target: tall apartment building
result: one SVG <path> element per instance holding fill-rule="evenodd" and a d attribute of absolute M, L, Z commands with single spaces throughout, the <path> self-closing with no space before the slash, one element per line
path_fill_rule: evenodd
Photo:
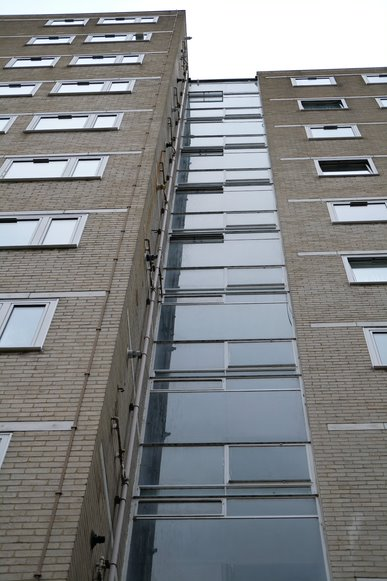
<path fill-rule="evenodd" d="M 387 275 L 387 250 L 383 239 L 387 214 L 386 91 L 387 75 L 380 70 L 291 71 L 262 73 L 257 78 L 217 81 L 188 81 L 184 12 L 3 18 L 1 101 L 0 230 L 1 267 L 0 338 L 1 393 L 0 448 L 1 530 L 4 538 L 0 577 L 6 581 L 34 579 L 76 581 L 387 581 L 386 537 L 386 414 L 387 320 L 384 291 Z"/>

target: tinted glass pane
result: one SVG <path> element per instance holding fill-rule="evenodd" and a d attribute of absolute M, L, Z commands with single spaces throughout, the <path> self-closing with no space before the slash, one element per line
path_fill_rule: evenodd
<path fill-rule="evenodd" d="M 187 168 L 187 164 L 190 170 L 217 169 L 250 168 L 269 167 L 269 160 L 266 152 L 257 152 L 252 153 L 241 150 L 237 152 L 229 152 L 225 151 L 223 155 L 195 155 L 183 154 L 181 161 L 182 168 Z"/>
<path fill-rule="evenodd" d="M 4 118 L 0 118 L 0 131 L 4 131 L 5 127 L 7 126 L 10 120 L 10 117 L 6 117 Z"/>
<path fill-rule="evenodd" d="M 6 178 L 42 178 L 61 177 L 63 174 L 67 164 L 67 159 L 62 161 L 52 161 L 40 163 L 35 163 L 31 161 L 13 161 L 12 164 L 6 174 Z"/>
<path fill-rule="evenodd" d="M 159 381 L 155 381 L 153 384 L 153 389 L 158 390 L 178 390 L 182 391 L 189 390 L 206 390 L 223 389 L 223 385 L 222 380 L 207 380 L 201 381 L 197 380 L 193 381 Z"/>
<path fill-rule="evenodd" d="M 215 515 L 220 515 L 222 512 L 222 505 L 220 501 L 215 501 L 211 502 L 140 502 L 138 506 L 138 514 L 141 515 Z"/>
<path fill-rule="evenodd" d="M 118 82 L 112 82 L 109 91 L 112 92 L 128 91 L 130 88 L 130 82 L 122 82 L 116 81 Z"/>
<path fill-rule="evenodd" d="M 93 176 L 98 175 L 98 171 L 101 163 L 101 157 L 96 159 L 84 159 L 77 161 L 75 169 L 73 173 L 73 177 L 82 177 Z"/>
<path fill-rule="evenodd" d="M 193 136 L 230 135 L 261 135 L 265 134 L 263 123 L 258 121 L 254 122 L 250 120 L 242 121 L 230 121 L 226 120 L 221 122 L 215 123 L 187 122 L 186 125 L 186 132 Z"/>
<path fill-rule="evenodd" d="M 175 212 L 196 212 L 237 211 L 274 210 L 275 206 L 274 195 L 272 191 L 262 190 L 247 187 L 243 189 L 227 189 L 221 193 L 189 193 L 178 192 L 176 196 L 175 207 Z"/>
<path fill-rule="evenodd" d="M 224 346 L 222 343 L 202 344 L 198 343 L 194 344 L 168 343 L 166 344 L 158 344 L 156 348 L 155 365 L 155 369 L 169 369 L 173 370 L 196 369 L 218 369 L 224 367 Z"/>
<path fill-rule="evenodd" d="M 338 220 L 343 221 L 369 221 L 387 220 L 387 207 L 385 202 L 377 203 L 366 203 L 366 205 L 335 204 L 334 205 L 334 209 Z"/>
<path fill-rule="evenodd" d="M 34 233 L 39 223 L 39 220 L 19 220 L 16 222 L 0 222 L 0 246 L 15 245 L 25 245 L 29 244 Z"/>
<path fill-rule="evenodd" d="M 326 581 L 325 569 L 319 527 L 317 519 L 303 518 L 269 519 L 229 519 L 137 521 L 134 525 L 130 564 L 127 580 L 132 579 L 139 581 L 169 581 L 173 580 L 186 581 L 256 581 Z"/>
<path fill-rule="evenodd" d="M 42 67 L 51 66 L 53 63 L 55 59 L 53 58 L 43 58 L 39 60 L 32 60 L 25 58 L 27 59 L 18 59 L 12 64 L 12 68 L 27 67 Z"/>
<path fill-rule="evenodd" d="M 276 389 L 283 390 L 300 389 L 299 380 L 294 377 L 286 377 L 282 378 L 249 378 L 227 379 L 226 382 L 226 390 L 271 390 Z"/>
<path fill-rule="evenodd" d="M 78 65 L 90 65 L 109 64 L 113 64 L 115 61 L 116 56 L 113 56 L 109 57 L 105 56 L 103 57 L 94 58 L 92 57 L 78 57 L 76 61 L 77 66 Z"/>
<path fill-rule="evenodd" d="M 84 85 L 80 85 L 76 83 L 65 83 L 60 86 L 57 92 L 60 93 L 69 93 L 67 92 L 74 93 L 72 92 L 81 93 L 98 92 L 102 91 L 104 84 L 103 82 L 94 82 L 89 84 Z"/>
<path fill-rule="evenodd" d="M 223 288 L 225 283 L 225 278 L 224 269 L 198 269 L 194 270 L 166 270 L 165 275 L 165 288 L 186 289 L 195 289 L 200 288 L 204 289 Z"/>
<path fill-rule="evenodd" d="M 210 91 L 221 91 L 225 94 L 252 93 L 258 94 L 258 89 L 257 85 L 253 82 L 225 82 L 221 82 L 201 83 L 195 84 L 191 84 L 190 89 L 191 93 L 197 92 Z"/>
<path fill-rule="evenodd" d="M 224 170 L 193 171 L 188 172 L 182 171 L 178 172 L 178 182 L 181 184 L 220 184 L 226 181 L 237 181 L 239 182 L 244 180 L 253 181 L 266 180 L 268 183 L 271 175 L 269 170 L 262 169 L 252 170 L 245 169 L 235 170 Z"/>
<path fill-rule="evenodd" d="M 194 443 L 261 442 L 305 441 L 306 437 L 301 397 L 298 392 L 274 391 L 270 392 L 244 392 L 178 393 L 152 392 L 150 399 L 150 404 L 145 441 L 149 443 Z"/>
<path fill-rule="evenodd" d="M 313 138 L 327 138 L 350 137 L 354 137 L 354 132 L 352 127 L 348 126 L 349 127 L 338 127 L 335 129 L 326 129 L 319 127 L 310 127 L 310 132 Z"/>
<path fill-rule="evenodd" d="M 279 342 L 274 341 L 270 342 L 229 343 L 229 365 L 232 366 L 282 365 L 295 365 L 295 357 L 292 342 Z M 262 305 L 263 308 L 270 306 L 268 305 Z"/>
<path fill-rule="evenodd" d="M 245 285 L 255 285 L 280 284 L 284 283 L 284 273 L 282 268 L 244 268 L 227 269 L 227 282 L 228 286 Z"/>
<path fill-rule="evenodd" d="M 228 516 L 249 516 L 253 515 L 260 516 L 278 516 L 317 515 L 316 502 L 314 499 L 297 499 L 277 499 L 273 500 L 263 499 L 228 500 L 227 505 L 227 512 Z"/>
<path fill-rule="evenodd" d="M 25 347 L 32 346 L 34 338 L 39 326 L 45 307 L 37 305 L 38 306 L 15 306 L 8 321 L 0 340 L 0 347 Z"/>
<path fill-rule="evenodd" d="M 373 337 L 377 347 L 377 349 L 381 362 L 382 365 L 387 365 L 387 333 L 381 332 L 377 333 L 373 333 Z"/>
<path fill-rule="evenodd" d="M 93 127 L 97 128 L 114 127 L 115 124 L 117 120 L 117 115 L 98 115 Z"/>
<path fill-rule="evenodd" d="M 376 258 L 372 259 L 349 259 L 348 261 L 351 267 L 355 281 L 360 282 L 387 282 L 387 258 Z"/>
<path fill-rule="evenodd" d="M 52 219 L 43 242 L 45 244 L 66 244 L 70 243 L 76 226 L 78 221 L 77 219 Z"/>
<path fill-rule="evenodd" d="M 65 129 L 83 128 L 88 120 L 88 116 L 87 115 L 83 116 L 80 116 L 68 118 L 48 117 L 43 117 L 40 119 L 35 127 L 36 130 Z"/>
<path fill-rule="evenodd" d="M 13 87 L 8 85 L 4 85 L 0 86 L 0 95 L 30 95 L 35 87 L 35 84 L 24 84 L 19 87 Z"/>
<path fill-rule="evenodd" d="M 297 481 L 310 480 L 308 466 L 306 448 L 299 446 L 269 446 L 265 447 L 230 447 L 229 452 L 229 460 L 230 482 L 272 481 L 293 480 Z"/>

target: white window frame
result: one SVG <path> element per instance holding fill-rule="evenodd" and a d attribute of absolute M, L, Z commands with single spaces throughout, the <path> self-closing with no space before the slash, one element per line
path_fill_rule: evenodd
<path fill-rule="evenodd" d="M 41 114 L 35 115 L 25 130 L 25 132 L 42 132 L 75 131 L 101 131 L 118 130 L 123 118 L 123 113 L 114 111 L 104 111 L 99 113 L 85 113 Z M 43 119 L 76 118 L 77 117 L 88 117 L 84 127 L 76 128 L 69 127 L 69 128 L 62 127 L 46 129 L 38 128 L 39 121 Z M 110 116 L 114 115 L 116 116 L 116 120 L 113 126 L 109 127 L 95 127 L 99 117 Z"/>
<path fill-rule="evenodd" d="M 374 334 L 382 333 L 387 335 L 387 327 L 372 327 L 370 328 L 364 328 L 363 330 L 366 342 L 370 356 L 372 365 L 375 368 L 387 368 L 387 362 L 383 363 L 377 344 L 374 338 Z"/>
<path fill-rule="evenodd" d="M 37 181 L 58 180 L 97 179 L 101 179 L 108 160 L 108 156 L 95 154 L 97 155 L 66 155 L 26 157 L 17 157 L 7 158 L 0 168 L 0 180 L 5 181 Z M 66 165 L 62 175 L 46 177 L 13 177 L 7 178 L 7 174 L 13 163 L 23 162 L 40 163 L 49 163 L 51 162 L 66 161 Z M 96 174 L 88 176 L 74 176 L 78 162 L 84 160 L 99 160 L 99 166 Z"/>
<path fill-rule="evenodd" d="M 374 98 L 376 99 L 376 101 L 381 109 L 387 108 L 387 96 L 385 97 Z"/>
<path fill-rule="evenodd" d="M 144 58 L 144 54 L 133 54 L 129 53 L 127 54 L 117 54 L 89 55 L 77 55 L 72 58 L 68 66 L 104 66 L 123 65 L 142 64 Z M 136 61 L 132 63 L 127 63 L 123 62 L 125 57 L 136 57 Z M 79 60 L 84 58 L 92 59 L 96 61 L 92 63 L 89 62 L 85 63 L 79 62 Z M 114 56 L 114 63 L 108 62 L 102 62 L 106 59 L 110 59 Z"/>
<path fill-rule="evenodd" d="M 8 121 L 2 130 L 1 128 L 0 130 L 0 134 L 4 134 L 8 132 L 10 128 L 16 119 L 18 117 L 15 115 L 0 115 L 0 120 L 3 119 L 8 119 Z"/>
<path fill-rule="evenodd" d="M 0 92 L 0 98 L 19 97 L 32 97 L 37 92 L 40 87 L 42 83 L 40 82 L 16 82 L 10 83 L 0 83 L 0 88 L 3 87 L 15 88 L 16 89 L 25 86 L 31 86 L 32 88 L 29 93 L 20 93 L 14 92 L 16 93 L 2 94 Z"/>
<path fill-rule="evenodd" d="M 306 136 L 307 134 L 308 139 L 313 140 L 336 139 L 347 139 L 360 138 L 361 136 L 360 132 L 356 124 L 325 125 L 319 125 L 314 125 L 305 126 Z M 334 135 L 334 130 L 337 130 L 341 128 L 351 128 L 353 135 L 347 136 Z M 327 131 L 326 136 L 321 137 L 317 137 L 312 134 L 312 129 L 322 129 Z"/>
<path fill-rule="evenodd" d="M 66 18 L 64 19 L 49 19 L 45 24 L 45 26 L 85 26 L 89 20 L 89 18 Z"/>
<path fill-rule="evenodd" d="M 387 73 L 381 73 L 379 74 L 375 73 L 371 73 L 369 74 L 363 74 L 362 77 L 366 85 L 367 84 L 386 84 L 387 82 Z M 384 79 L 385 80 L 380 80 L 380 79 Z"/>
<path fill-rule="evenodd" d="M 40 46 L 47 45 L 61 45 L 70 44 L 75 40 L 75 35 L 52 35 L 48 36 L 33 36 L 25 45 L 36 45 Z M 36 42 L 39 40 L 43 41 L 45 42 Z M 52 40 L 58 41 L 60 42 L 52 42 Z"/>
<path fill-rule="evenodd" d="M 130 24 L 153 23 L 157 23 L 159 18 L 158 16 L 139 16 L 135 17 L 131 16 L 124 17 L 103 17 L 98 19 L 97 25 L 107 25 L 112 24 L 110 25 Z"/>
<path fill-rule="evenodd" d="M 0 468 L 1 468 L 11 439 L 12 434 L 10 433 L 0 433 Z"/>
<path fill-rule="evenodd" d="M 57 82 L 51 91 L 50 95 L 82 95 L 106 93 L 119 94 L 133 93 L 133 91 L 135 84 L 135 80 L 126 78 L 122 79 L 102 80 L 91 80 L 93 81 L 83 80 L 61 81 Z M 93 90 L 81 92 L 77 91 L 71 91 L 65 92 L 59 90 L 67 85 L 70 87 L 74 85 L 83 85 L 92 87 L 93 84 L 99 84 L 103 82 L 103 87 L 99 90 Z M 129 87 L 125 90 L 111 90 L 114 82 L 121 83 L 127 83 Z"/>
<path fill-rule="evenodd" d="M 61 56 L 44 55 L 46 56 L 20 57 L 14 57 L 9 60 L 3 68 L 15 68 L 19 69 L 24 68 L 51 68 L 55 66 L 58 62 Z M 39 65 L 33 63 L 38 62 L 46 59 L 52 59 L 50 64 Z M 15 67 L 15 64 L 19 61 L 26 61 L 26 65 Z"/>
<path fill-rule="evenodd" d="M 92 34 L 87 36 L 84 43 L 90 43 L 94 44 L 101 43 L 124 42 L 140 42 L 151 41 L 152 33 L 147 32 L 143 33 L 130 33 Z M 137 38 L 138 35 L 142 35 L 144 38 Z M 124 39 L 117 37 L 125 37 Z"/>
<path fill-rule="evenodd" d="M 334 76 L 322 76 L 318 77 L 314 76 L 312 77 L 291 77 L 292 86 L 297 87 L 302 86 L 300 87 L 313 86 L 326 86 L 337 85 L 336 80 Z M 327 79 L 327 82 L 321 83 L 317 81 Z M 302 81 L 309 81 L 306 83 Z"/>
<path fill-rule="evenodd" d="M 354 200 L 338 201 L 334 201 L 328 202 L 328 209 L 331 219 L 332 223 L 362 223 L 383 222 L 387 221 L 387 199 L 359 199 Z M 384 204 L 386 208 L 386 217 L 384 218 L 371 219 L 357 220 L 340 220 L 336 212 L 336 206 L 350 206 L 351 204 L 359 206 L 364 205 L 365 206 L 369 204 Z"/>
<path fill-rule="evenodd" d="M 41 351 L 58 303 L 58 299 L 50 300 L 45 299 L 11 300 L 0 300 L 0 352 L 5 351 Z M 13 309 L 19 306 L 24 306 L 28 307 L 33 306 L 40 306 L 44 307 L 44 310 L 35 331 L 31 344 L 22 346 L 1 346 L 1 338 L 11 317 Z"/>
<path fill-rule="evenodd" d="M 366 176 L 379 175 L 375 165 L 371 157 L 363 156 L 365 157 L 337 157 L 323 158 L 315 159 L 314 162 L 318 176 L 321 177 L 362 177 Z M 344 161 L 365 161 L 367 166 L 369 167 L 369 171 L 364 171 L 364 173 L 359 173 L 355 171 L 352 172 L 350 171 L 343 173 L 342 171 L 324 172 L 320 165 L 320 162 L 324 162 L 326 161 L 337 162 Z"/>
<path fill-rule="evenodd" d="M 297 100 L 299 109 L 302 111 L 331 111 L 329 110 L 335 111 L 344 110 L 348 110 L 349 108 L 345 99 L 340 97 L 338 98 L 313 98 L 299 99 Z M 303 104 L 306 101 L 312 102 L 321 101 L 327 101 L 325 102 L 331 101 L 336 102 L 340 101 L 342 105 L 342 107 L 333 109 L 325 109 L 321 108 L 311 109 L 304 109 Z"/>
<path fill-rule="evenodd" d="M 373 260 L 382 259 L 387 262 L 387 254 L 364 254 L 366 255 L 360 254 L 362 255 L 343 255 L 342 258 L 344 266 L 348 280 L 351 284 L 360 285 L 364 285 L 387 284 L 387 280 L 385 281 L 375 281 L 377 280 L 361 281 L 357 280 L 354 270 L 351 264 L 351 260 L 355 259 L 356 260 L 372 261 Z M 387 265 L 386 267 L 386 274 L 387 272 Z"/>
<path fill-rule="evenodd" d="M 88 216 L 87 214 L 73 213 L 69 212 L 43 215 L 42 214 L 30 212 L 31 213 L 17 214 L 11 215 L 8 213 L 0 213 L 0 224 L 6 222 L 14 222 L 34 220 L 38 221 L 35 229 L 28 244 L 19 245 L 11 244 L 13 243 L 0 245 L 0 249 L 4 249 L 8 248 L 19 249 L 35 247 L 43 248 L 62 247 L 78 247 Z M 47 234 L 51 223 L 57 219 L 61 219 L 78 220 L 74 228 L 73 233 L 69 242 L 59 244 L 45 244 L 44 240 Z"/>

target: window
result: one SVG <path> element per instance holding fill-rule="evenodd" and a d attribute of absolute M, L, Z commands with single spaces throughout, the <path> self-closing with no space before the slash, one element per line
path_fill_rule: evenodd
<path fill-rule="evenodd" d="M 38 57 L 20 58 L 16 57 L 11 59 L 5 66 L 4 68 L 19 68 L 42 67 L 54 67 L 59 60 L 60 57 L 48 56 Z"/>
<path fill-rule="evenodd" d="M 198 91 L 194 92 L 189 92 L 188 94 L 189 102 L 192 103 L 221 102 L 223 102 L 224 94 L 223 96 L 223 91 Z"/>
<path fill-rule="evenodd" d="M 349 109 L 344 99 L 304 99 L 302 100 L 298 100 L 299 110 L 328 110 Z"/>
<path fill-rule="evenodd" d="M 109 34 L 101 35 L 103 34 L 95 35 L 90 35 L 86 37 L 85 43 L 101 43 L 116 42 L 139 41 L 149 41 L 153 33 L 123 33 L 121 34 Z"/>
<path fill-rule="evenodd" d="M 7 433 L 1 433 L 0 436 L 0 469 L 4 459 L 11 438 L 11 434 Z"/>
<path fill-rule="evenodd" d="M 387 367 L 387 328 L 365 328 L 364 331 L 366 341 L 369 351 L 373 367 L 377 368 L 380 367 Z"/>
<path fill-rule="evenodd" d="M 376 98 L 377 103 L 378 103 L 380 108 L 387 108 L 387 97 L 379 97 L 381 98 Z"/>
<path fill-rule="evenodd" d="M 41 83 L 8 83 L 10 84 L 0 83 L 0 97 L 26 96 L 33 96 L 37 91 L 41 85 Z"/>
<path fill-rule="evenodd" d="M 108 158 L 107 156 L 53 156 L 49 158 L 37 157 L 39 158 L 19 158 L 7 159 L 0 169 L 0 179 L 5 180 L 58 179 L 97 178 L 101 178 Z"/>
<path fill-rule="evenodd" d="M 343 202 L 332 202 L 328 203 L 328 207 L 332 222 L 370 222 L 387 221 L 387 200 L 380 200 L 370 201 L 358 199 L 353 201 Z"/>
<path fill-rule="evenodd" d="M 67 18 L 63 19 L 51 19 L 46 22 L 45 26 L 71 26 L 78 25 L 85 26 L 89 19 L 87 18 L 76 18 L 78 19 L 70 18 Z"/>
<path fill-rule="evenodd" d="M 309 139 L 340 139 L 360 137 L 360 131 L 356 125 L 316 125 L 312 126 L 305 126 L 306 133 Z"/>
<path fill-rule="evenodd" d="M 332 85 L 336 85 L 336 81 L 334 77 L 298 77 L 296 78 L 291 78 L 291 82 L 293 86 L 317 86 Z"/>
<path fill-rule="evenodd" d="M 0 350 L 41 350 L 53 316 L 57 305 L 57 300 L 48 301 L 36 300 L 20 301 L 0 301 Z"/>
<path fill-rule="evenodd" d="M 366 84 L 378 84 L 387 83 L 387 74 L 364 74 L 366 75 L 362 75 L 363 79 Z"/>
<path fill-rule="evenodd" d="M 341 176 L 377 175 L 378 173 L 374 164 L 371 158 L 345 158 L 343 159 L 335 158 L 325 159 L 315 160 L 315 165 L 319 176 L 334 176 L 332 177 Z"/>
<path fill-rule="evenodd" d="M 28 126 L 26 131 L 59 131 L 90 130 L 118 129 L 123 117 L 123 113 L 107 112 L 106 113 L 94 114 L 73 114 L 53 115 L 49 114 L 45 115 L 36 115 Z M 1 127 L 1 117 L 0 119 L 0 129 Z"/>
<path fill-rule="evenodd" d="M 143 16 L 131 17 L 128 16 L 124 17 L 112 17 L 100 18 L 97 23 L 101 25 L 112 24 L 127 24 L 150 23 L 158 23 L 158 16 Z"/>
<path fill-rule="evenodd" d="M 64 44 L 71 44 L 75 38 L 75 36 L 37 36 L 32 38 L 25 44 L 30 45 L 48 45 L 53 44 L 57 45 Z"/>
<path fill-rule="evenodd" d="M 44 216 L 33 214 L 13 216 L 5 215 L 0 215 L 0 248 L 40 246 L 77 246 L 83 231 L 88 216 L 79 214 L 65 214 L 61 214 L 45 215 Z"/>
<path fill-rule="evenodd" d="M 132 93 L 134 88 L 135 80 L 121 79 L 116 81 L 111 80 L 89 81 L 71 81 L 57 82 L 51 92 L 51 94 L 68 94 L 68 95 L 84 93 L 90 93 L 94 94 L 101 93 Z"/>
<path fill-rule="evenodd" d="M 387 256 L 345 256 L 343 259 L 349 282 L 354 283 L 383 283 L 387 282 Z"/>
<path fill-rule="evenodd" d="M 0 134 L 5 134 L 9 129 L 16 118 L 16 116 L 0 116 Z"/>
<path fill-rule="evenodd" d="M 74 65 L 78 66 L 83 65 L 100 65 L 123 64 L 141 64 L 143 60 L 144 56 L 143 54 L 128 54 L 114 55 L 108 54 L 110 55 L 92 55 L 76 56 L 70 61 L 70 65 Z"/>

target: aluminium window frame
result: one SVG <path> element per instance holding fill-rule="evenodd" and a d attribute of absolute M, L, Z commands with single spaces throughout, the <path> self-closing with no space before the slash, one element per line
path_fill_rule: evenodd
<path fill-rule="evenodd" d="M 88 35 L 84 41 L 84 43 L 96 44 L 100 43 L 123 42 L 146 42 L 151 40 L 152 34 L 151 32 L 139 33 L 127 33 L 123 33 L 107 34 L 92 34 Z M 115 40 L 113 39 L 116 37 L 121 37 L 125 35 L 125 39 Z M 144 38 L 138 39 L 135 37 L 139 34 L 142 34 Z M 110 38 L 114 40 L 105 40 L 106 38 Z"/>
<path fill-rule="evenodd" d="M 111 25 L 130 24 L 157 23 L 160 16 L 136 16 L 136 17 L 127 15 L 129 16 L 117 17 L 102 17 L 98 19 L 97 25 Z M 127 20 L 127 22 L 124 21 Z"/>
<path fill-rule="evenodd" d="M 67 212 L 44 214 L 37 212 L 30 212 L 28 213 L 16 213 L 11 215 L 10 213 L 0 213 L 0 223 L 8 222 L 38 220 L 35 230 L 29 243 L 17 245 L 13 244 L 3 245 L 0 244 L 0 251 L 3 249 L 29 249 L 40 248 L 38 249 L 63 247 L 70 248 L 78 247 L 89 214 Z M 66 243 L 48 244 L 43 243 L 52 222 L 57 219 L 67 219 L 72 220 L 76 219 L 77 223 L 74 228 L 70 241 Z"/>
<path fill-rule="evenodd" d="M 323 76 L 303 77 L 292 77 L 290 78 L 292 86 L 295 87 L 319 86 L 333 86 L 338 85 L 334 76 L 330 76 L 322 75 Z M 326 79 L 329 81 L 326 83 L 313 83 L 313 81 L 317 81 L 320 79 Z M 298 81 L 310 81 L 310 83 L 298 83 Z"/>
<path fill-rule="evenodd" d="M 379 281 L 375 280 L 363 281 L 356 280 L 355 272 L 351 264 L 352 259 L 363 261 L 365 262 L 375 260 L 382 259 L 386 261 L 386 275 L 387 273 L 387 254 L 372 254 L 369 253 L 365 254 L 353 254 L 342 255 L 343 264 L 348 280 L 351 285 L 380 285 L 387 284 L 387 276 L 385 281 Z"/>
<path fill-rule="evenodd" d="M 66 180 L 91 179 L 101 179 L 108 160 L 109 156 L 105 155 L 81 155 L 71 154 L 69 155 L 61 155 L 37 156 L 7 157 L 0 169 L 0 181 L 8 182 L 33 181 Z M 67 163 L 61 176 L 39 177 L 13 177 L 7 178 L 7 174 L 14 162 L 49 163 L 51 161 L 66 161 Z M 88 176 L 73 176 L 78 162 L 84 160 L 94 160 L 99 159 L 99 166 L 96 174 Z"/>
<path fill-rule="evenodd" d="M 0 115 L 0 120 L 3 119 L 8 119 L 8 121 L 2 130 L 1 128 L 0 130 L 0 134 L 6 134 L 9 130 L 12 125 L 15 121 L 17 117 L 17 115 Z"/>
<path fill-rule="evenodd" d="M 360 138 L 362 137 L 359 129 L 356 124 L 340 124 L 336 125 L 316 124 L 304 126 L 308 140 L 313 140 L 338 139 L 347 139 Z M 341 136 L 329 135 L 330 131 L 336 129 L 344 128 L 348 128 L 348 127 L 352 129 L 354 135 L 346 136 Z M 321 137 L 317 137 L 312 135 L 312 129 L 320 129 L 327 130 L 328 132 L 327 136 Z"/>
<path fill-rule="evenodd" d="M 325 98 L 325 97 L 319 98 L 309 98 L 297 99 L 298 106 L 300 111 L 336 111 L 349 110 L 348 104 L 344 98 L 338 97 L 329 97 Z M 341 101 L 342 106 L 338 108 L 327 109 L 321 108 L 310 109 L 306 109 L 302 106 L 304 101 L 314 102 L 323 101 L 328 102 L 328 101 L 332 102 L 336 102 Z"/>
<path fill-rule="evenodd" d="M 64 113 L 62 114 L 42 113 L 35 115 L 23 133 L 30 133 L 43 132 L 41 133 L 64 131 L 101 131 L 118 130 L 122 121 L 124 113 L 115 111 L 102 111 L 99 113 Z M 63 127 L 46 129 L 37 128 L 39 121 L 44 118 L 56 119 L 63 118 L 69 118 L 84 117 L 87 116 L 88 118 L 84 127 L 74 128 L 67 128 Z M 116 121 L 112 127 L 94 127 L 94 126 L 100 116 L 112 116 L 116 115 Z"/>
<path fill-rule="evenodd" d="M 351 224 L 368 223 L 383 222 L 387 221 L 387 199 L 379 198 L 381 199 L 363 199 L 359 198 L 355 200 L 334 200 L 327 202 L 327 205 L 332 224 Z M 378 204 L 382 204 L 384 203 L 386 207 L 386 217 L 384 218 L 371 219 L 357 220 L 340 220 L 336 212 L 335 206 L 351 206 L 352 203 L 354 206 Z"/>
<path fill-rule="evenodd" d="M 88 54 L 78 55 L 74 55 L 71 60 L 68 66 L 106 66 L 129 65 L 133 65 L 142 64 L 145 55 L 142 53 L 123 53 L 119 54 L 105 53 L 107 54 L 97 55 Z M 134 62 L 128 63 L 123 62 L 125 57 L 135 57 L 138 59 Z M 88 62 L 86 63 L 79 62 L 79 60 L 84 58 L 91 59 L 97 61 L 92 63 Z M 104 59 L 110 59 L 114 57 L 114 62 L 103 62 Z"/>
<path fill-rule="evenodd" d="M 18 346 L 0 346 L 0 352 L 42 351 L 44 343 L 54 315 L 58 303 L 58 299 L 51 299 L 1 300 L 0 298 L 0 344 L 1 338 L 7 326 L 12 314 L 14 308 L 20 306 L 24 307 L 35 306 L 43 306 L 44 310 L 38 323 L 32 340 L 30 345 Z"/>
<path fill-rule="evenodd" d="M 377 333 L 387 334 L 387 327 L 364 327 L 363 330 L 367 347 L 370 355 L 372 367 L 384 369 L 387 368 L 387 361 L 383 363 L 381 355 L 374 337 Z"/>
<path fill-rule="evenodd" d="M 51 68 L 55 67 L 61 57 L 52 55 L 45 55 L 43 56 L 39 56 L 25 57 L 27 56 L 19 57 L 12 57 L 4 66 L 5 69 L 12 68 L 22 69 L 23 68 Z M 35 65 L 34 63 L 46 59 L 52 59 L 51 64 L 39 65 Z M 18 61 L 25 61 L 29 63 L 22 66 L 15 66 Z"/>
<path fill-rule="evenodd" d="M 43 83 L 41 82 L 36 82 L 32 81 L 20 82 L 15 81 L 10 83 L 0 83 L 0 91 L 1 87 L 17 88 L 25 86 L 29 86 L 33 87 L 30 93 L 18 93 L 2 94 L 0 93 L 0 98 L 27 97 L 33 97 Z"/>
<path fill-rule="evenodd" d="M 11 433 L 5 433 L 1 432 L 0 435 L 0 469 L 2 465 L 9 445 L 12 435 Z"/>
<path fill-rule="evenodd" d="M 387 84 L 387 73 L 370 73 L 366 74 L 361 75 L 365 84 L 369 85 L 370 84 Z M 382 81 L 378 80 L 374 81 L 370 79 L 380 79 L 382 78 L 386 79 Z"/>
<path fill-rule="evenodd" d="M 327 157 L 314 159 L 314 164 L 319 178 L 334 177 L 364 177 L 380 175 L 373 161 L 372 157 L 367 156 L 361 157 L 363 156 L 353 156 L 349 157 L 345 156 L 346 157 Z M 350 172 L 343 173 L 342 171 L 324 172 L 320 165 L 320 162 L 324 162 L 326 161 L 338 162 L 343 161 L 343 162 L 348 161 L 365 161 L 370 171 L 365 171 L 364 173 Z"/>
<path fill-rule="evenodd" d="M 75 35 L 49 35 L 45 36 L 35 36 L 31 37 L 31 39 L 27 41 L 26 45 L 44 46 L 47 45 L 64 45 L 72 43 L 76 37 Z M 48 42 L 51 40 L 63 40 L 63 42 Z M 38 40 L 47 40 L 47 42 L 35 42 Z M 67 41 L 64 39 L 68 39 Z"/>
<path fill-rule="evenodd" d="M 43 25 L 46 26 L 85 26 L 88 22 L 91 19 L 87 18 L 67 18 L 63 19 L 57 18 L 53 18 L 55 19 L 50 19 Z"/>
<path fill-rule="evenodd" d="M 75 80 L 57 81 L 49 94 L 51 96 L 74 95 L 83 96 L 81 95 L 100 94 L 132 94 L 135 86 L 136 79 L 124 78 L 119 79 L 111 79 Z M 93 91 L 94 90 L 81 92 L 77 91 L 72 91 L 64 92 L 60 91 L 61 87 L 67 86 L 80 85 L 91 86 L 94 84 L 99 84 L 103 82 L 103 86 L 101 90 Z M 110 90 L 114 83 L 127 83 L 129 87 L 125 90 Z"/>

